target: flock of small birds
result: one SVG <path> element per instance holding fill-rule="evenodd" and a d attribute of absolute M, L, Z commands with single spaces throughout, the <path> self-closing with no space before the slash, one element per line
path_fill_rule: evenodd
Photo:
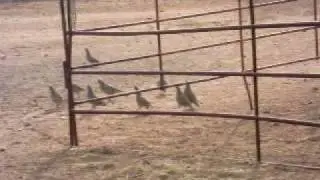
<path fill-rule="evenodd" d="M 189 108 L 190 110 L 194 110 L 193 104 L 194 105 L 199 107 L 199 103 L 197 98 L 195 94 L 192 90 L 190 84 L 186 80 L 184 92 L 180 88 L 178 84 L 176 87 L 176 101 L 179 108 Z M 135 93 L 136 97 L 136 103 L 139 109 L 144 108 L 148 109 L 152 106 L 150 101 L 147 100 L 142 94 L 137 86 L 134 86 L 134 88 L 137 92 Z M 100 79 L 98 79 L 97 82 L 101 91 L 107 95 L 111 95 L 123 92 L 117 88 L 111 85 L 104 82 Z M 63 99 L 61 95 L 51 86 L 49 86 L 49 90 L 52 101 L 56 106 L 56 108 L 60 107 L 63 103 Z M 99 63 L 99 60 L 92 56 L 88 48 L 85 48 L 86 58 L 88 62 L 93 64 L 95 63 Z M 72 89 L 73 93 L 79 96 L 81 92 L 85 91 L 85 89 L 76 84 L 72 84 Z M 87 85 L 87 99 L 93 99 L 97 98 L 91 86 Z M 107 104 L 102 100 L 98 100 L 94 101 L 90 101 L 92 108 L 96 108 L 98 106 L 106 106 Z M 157 86 L 160 87 L 166 86 L 168 83 L 162 78 L 157 82 Z M 108 103 L 115 103 L 115 101 L 111 99 L 108 99 Z M 166 90 L 166 88 L 161 89 L 164 93 Z"/>
<path fill-rule="evenodd" d="M 176 86 L 176 101 L 179 108 L 189 108 L 193 110 L 193 105 L 198 106 L 199 108 L 199 103 L 197 98 L 195 94 L 192 90 L 190 84 L 186 81 L 184 91 L 181 90 L 179 86 Z M 152 106 L 150 101 L 145 98 L 139 90 L 141 90 L 136 86 L 134 86 L 134 88 L 137 92 L 135 93 L 136 97 L 136 103 L 139 109 L 144 108 L 148 109 Z M 99 89 L 103 92 L 108 95 L 111 95 L 122 92 L 124 92 L 104 82 L 100 79 L 98 79 Z M 49 90 L 51 99 L 54 104 L 55 104 L 57 108 L 61 106 L 63 102 L 63 99 L 61 95 L 51 86 L 49 86 Z M 98 98 L 90 85 L 87 85 L 87 98 L 89 99 L 93 99 Z M 72 84 L 72 87 L 73 93 L 78 95 L 79 96 L 81 92 L 85 91 L 85 89 L 76 84 Z M 98 106 L 105 106 L 108 104 L 101 100 L 95 100 L 97 101 L 92 101 L 88 102 L 92 105 L 92 108 L 96 108 Z M 110 99 L 108 99 L 109 103 L 115 104 L 115 100 Z"/>

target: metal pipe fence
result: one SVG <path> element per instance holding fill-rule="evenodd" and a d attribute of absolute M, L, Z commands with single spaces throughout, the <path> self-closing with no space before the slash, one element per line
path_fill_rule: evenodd
<path fill-rule="evenodd" d="M 249 5 L 242 7 L 242 0 L 238 0 L 238 7 L 221 10 L 163 19 L 160 19 L 159 0 L 155 0 L 155 20 L 137 22 L 80 30 L 74 30 L 71 16 L 72 12 L 70 0 L 60 0 L 60 7 L 65 57 L 64 65 L 65 83 L 68 93 L 69 129 L 71 146 L 78 146 L 78 140 L 76 118 L 76 114 L 129 114 L 155 115 L 213 117 L 236 119 L 250 120 L 255 122 L 256 137 L 256 158 L 259 163 L 262 162 L 262 156 L 260 124 L 261 121 L 282 123 L 294 125 L 314 127 L 320 127 L 320 123 L 311 121 L 289 119 L 274 117 L 269 117 L 260 115 L 260 108 L 258 83 L 260 77 L 285 78 L 320 78 L 320 73 L 296 73 L 292 72 L 284 73 L 273 73 L 261 72 L 261 70 L 272 68 L 319 59 L 319 45 L 318 28 L 320 24 L 318 20 L 317 0 L 313 0 L 313 7 L 314 13 L 313 21 L 302 22 L 282 23 L 257 24 L 255 18 L 255 8 L 293 2 L 298 0 L 282 0 L 259 4 L 254 4 L 253 0 L 249 0 Z M 113 98 L 150 91 L 184 85 L 180 83 L 164 85 L 157 87 L 122 93 L 103 97 L 79 101 L 75 101 L 72 92 L 72 75 L 130 75 L 159 76 L 161 81 L 165 81 L 165 76 L 215 76 L 207 78 L 188 82 L 191 84 L 205 82 L 228 77 L 242 77 L 248 97 L 249 105 L 254 111 L 253 115 L 230 114 L 222 113 L 194 112 L 156 111 L 139 111 L 117 110 L 80 110 L 76 109 L 77 105 L 100 100 Z M 138 57 L 133 57 L 88 65 L 84 65 L 72 67 L 72 50 L 73 38 L 80 36 L 144 36 L 147 35 L 153 35 L 157 37 L 157 53 Z M 196 71 L 192 72 L 188 71 L 165 71 L 163 56 L 181 53 L 214 47 L 228 45 L 238 43 L 240 56 L 241 68 L 241 72 L 229 71 Z M 314 40 L 315 56 L 283 63 L 273 64 L 267 66 L 259 67 L 257 60 L 257 39 L 267 38 L 269 37 L 292 33 L 307 31 L 308 30 L 314 30 Z M 188 33 L 213 32 L 216 31 L 239 31 L 239 40 L 228 41 L 214 44 L 167 52 L 162 52 L 162 47 L 164 46 L 161 42 L 162 35 Z M 238 25 L 214 27 L 166 30 L 161 30 L 161 22 L 173 21 L 187 18 L 191 18 L 217 14 L 238 11 Z M 134 61 L 150 58 L 158 57 L 159 71 L 132 71 L 120 70 L 121 71 L 84 70 L 97 66 Z M 100 31 L 110 29 L 140 25 L 156 23 L 156 30 L 150 31 Z M 252 59 L 253 69 L 246 69 L 244 61 L 244 47 L 243 42 L 251 41 Z M 294 28 L 292 27 L 300 27 L 295 29 L 257 36 L 255 30 L 260 29 Z M 244 26 L 242 11 L 246 9 L 249 9 L 250 23 Z M 248 77 L 253 78 L 253 93 L 250 92 L 250 87 L 247 82 Z M 251 37 L 245 39 L 243 33 L 245 30 L 249 30 Z M 65 10 L 65 1 L 67 7 Z"/>

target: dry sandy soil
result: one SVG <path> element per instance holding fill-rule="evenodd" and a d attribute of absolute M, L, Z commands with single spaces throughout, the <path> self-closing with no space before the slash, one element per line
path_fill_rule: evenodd
<path fill-rule="evenodd" d="M 260 166 L 255 163 L 255 129 L 252 121 L 211 118 L 157 116 L 100 115 L 77 117 L 80 147 L 69 149 L 67 112 L 66 107 L 56 111 L 49 97 L 48 85 L 53 85 L 66 100 L 61 63 L 64 58 L 58 4 L 55 0 L 46 2 L 8 3 L 0 4 L 0 102 L 0 179 L 5 180 L 30 179 L 46 179 L 50 180 L 65 179 L 148 179 L 152 180 L 181 179 L 277 179 L 311 179 L 320 179 L 320 171 L 299 168 L 261 164 Z M 259 81 L 261 112 L 268 115 L 320 122 L 320 81 L 315 79 L 262 78 Z M 271 161 L 320 166 L 320 130 L 316 128 L 261 122 L 262 154 L 263 162 Z M 82 1 L 77 3 L 78 10 L 77 25 L 79 29 L 146 20 L 154 17 L 153 1 L 107 0 L 109 1 Z M 74 42 L 74 65 L 86 64 L 83 48 L 89 47 L 94 56 L 103 61 L 108 61 L 156 53 L 156 37 L 152 36 L 138 37 L 75 37 Z M 192 86 L 202 104 L 196 111 L 252 114 L 241 78 L 230 77 L 214 81 L 196 84 Z M 173 55 L 164 56 L 164 69 L 169 70 L 240 70 L 239 45 L 234 44 Z M 304 58 L 314 57 L 314 41 L 313 30 L 258 40 L 258 66 L 262 66 Z M 304 20 L 312 20 L 312 0 L 300 0 L 292 3 L 256 9 L 257 23 L 292 22 Z M 238 39 L 238 31 L 169 35 L 163 36 L 163 52 Z M 236 7 L 236 1 L 226 0 L 187 0 L 161 1 L 161 18 Z M 98 88 L 96 80 L 100 78 L 126 91 L 132 91 L 134 85 L 144 88 L 153 87 L 157 81 L 157 77 L 127 76 L 84 76 L 76 75 L 73 81 L 84 87 L 88 84 L 92 85 L 99 96 L 103 95 Z M 163 23 L 162 29 L 205 27 L 237 24 L 237 12 Z M 176 106 L 174 89 L 169 89 L 164 98 L 158 98 L 159 92 L 155 91 L 142 94 L 152 102 L 152 109 L 181 111 Z M 157 57 L 134 62 L 115 64 L 95 69 L 104 69 L 157 70 Z M 320 73 L 319 59 L 308 62 L 265 70 L 265 72 L 289 72 Z M 134 96 L 116 98 L 115 104 L 99 108 L 130 110 L 137 109 Z M 246 68 L 251 68 L 250 42 L 245 43 Z M 151 30 L 156 28 L 153 24 L 135 27 L 123 28 L 120 30 Z M 200 77 L 171 77 L 166 78 L 171 84 Z M 257 35 L 279 31 L 279 29 L 258 30 Z M 245 23 L 248 23 L 248 12 L 244 11 Z M 80 98 L 85 100 L 85 93 L 81 93 Z M 245 37 L 249 37 L 249 32 L 245 32 Z M 255 3 L 267 2 L 260 0 Z"/>

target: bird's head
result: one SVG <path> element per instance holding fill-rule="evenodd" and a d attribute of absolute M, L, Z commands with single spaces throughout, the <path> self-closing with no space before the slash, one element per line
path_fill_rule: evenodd
<path fill-rule="evenodd" d="M 96 81 L 100 84 L 104 84 L 102 80 L 100 79 L 99 79 Z"/>
<path fill-rule="evenodd" d="M 185 83 L 186 87 L 188 87 L 189 89 L 190 85 L 190 84 L 186 79 Z"/>

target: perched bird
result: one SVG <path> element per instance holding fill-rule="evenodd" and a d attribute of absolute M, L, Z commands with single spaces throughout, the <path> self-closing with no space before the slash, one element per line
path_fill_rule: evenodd
<path fill-rule="evenodd" d="M 78 85 L 76 84 L 72 84 L 72 91 L 75 93 L 79 96 L 80 92 L 84 91 L 84 88 L 82 88 Z"/>
<path fill-rule="evenodd" d="M 194 93 L 191 88 L 190 84 L 186 81 L 186 85 L 185 87 L 184 94 L 189 100 L 189 101 L 199 107 L 199 104 L 197 99 Z"/>
<path fill-rule="evenodd" d="M 99 63 L 99 60 L 98 60 L 92 56 L 88 48 L 85 48 L 86 56 L 87 61 L 91 63 Z"/>
<path fill-rule="evenodd" d="M 100 79 L 98 79 L 98 82 L 100 90 L 109 95 L 113 95 L 112 94 L 123 92 L 122 91 L 112 86 L 105 83 Z M 108 98 L 109 102 L 114 103 L 114 100 L 110 99 L 109 100 Z"/>
<path fill-rule="evenodd" d="M 159 78 L 161 79 L 157 82 L 157 86 L 159 87 L 166 86 L 168 84 L 164 78 Z M 160 90 L 164 92 L 166 91 L 166 88 L 161 88 Z"/>
<path fill-rule="evenodd" d="M 181 106 L 184 107 L 191 107 L 189 108 L 193 109 L 192 105 L 188 98 L 184 95 L 180 89 L 180 87 L 178 86 L 176 86 L 176 100 L 178 104 L 179 109 Z"/>
<path fill-rule="evenodd" d="M 151 103 L 145 98 L 141 95 L 141 92 L 139 92 L 137 93 L 136 94 L 136 102 L 139 108 L 145 107 L 147 110 L 151 105 Z M 139 90 L 137 86 L 134 86 L 134 89 L 137 91 Z"/>
<path fill-rule="evenodd" d="M 98 97 L 94 94 L 94 93 L 91 87 L 88 85 L 87 88 L 87 97 L 90 99 L 94 99 Z M 91 103 L 93 108 L 95 108 L 97 106 L 104 106 L 106 105 L 104 101 L 100 100 L 96 100 L 98 101 L 93 101 L 89 102 Z"/>
<path fill-rule="evenodd" d="M 100 79 L 98 79 L 99 86 L 101 90 L 102 91 L 107 94 L 111 95 L 113 94 L 122 92 L 122 91 L 112 86 L 105 83 Z"/>
<path fill-rule="evenodd" d="M 60 96 L 56 90 L 51 86 L 49 86 L 50 96 L 53 102 L 56 104 L 56 108 L 57 108 L 62 104 L 63 100 L 62 96 Z"/>

